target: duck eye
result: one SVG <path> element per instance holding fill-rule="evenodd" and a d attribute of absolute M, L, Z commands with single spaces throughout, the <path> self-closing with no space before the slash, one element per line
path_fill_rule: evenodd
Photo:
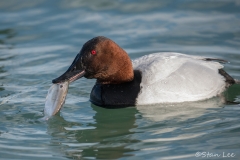
<path fill-rule="evenodd" d="M 91 52 L 92 55 L 95 55 L 96 53 L 95 49 L 94 51 L 93 49 Z"/>

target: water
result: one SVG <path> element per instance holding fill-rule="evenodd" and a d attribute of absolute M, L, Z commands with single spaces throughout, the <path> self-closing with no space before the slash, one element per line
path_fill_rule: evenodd
<path fill-rule="evenodd" d="M 125 0 L 113 1 L 108 0 L 100 1 L 95 0 L 81 1 L 53 0 L 49 1 L 41 0 L 36 1 L 30 0 L 0 0 L 0 7 L 0 155 L 1 159 L 123 159 L 240 159 L 240 106 L 236 104 L 222 104 L 220 97 L 201 102 L 167 105 L 162 105 L 134 107 L 114 110 L 101 108 L 93 105 L 89 102 L 89 95 L 95 80 L 81 79 L 70 85 L 66 103 L 60 113 L 45 123 L 37 121 L 43 114 L 44 103 L 48 88 L 51 86 L 51 80 L 62 74 L 70 64 L 82 46 L 88 39 L 101 35 L 111 38 L 127 51 L 132 59 L 157 51 L 174 51 L 189 54 L 225 59 L 229 61 L 225 66 L 225 70 L 235 78 L 240 79 L 240 6 L 239 0 L 217 1 L 190 1 L 186 0 L 182 1 L 169 0 L 157 1 L 129 1 Z M 236 85 L 230 88 L 226 94 L 227 98 L 232 101 L 240 101 L 240 86 Z"/>

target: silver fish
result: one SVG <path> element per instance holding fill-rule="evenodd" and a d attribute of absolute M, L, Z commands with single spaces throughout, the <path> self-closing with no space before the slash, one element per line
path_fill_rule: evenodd
<path fill-rule="evenodd" d="M 50 118 L 51 116 L 57 114 L 55 113 L 59 112 L 65 102 L 65 99 L 68 91 L 69 83 L 67 80 L 66 82 L 65 82 L 58 84 L 54 84 L 49 88 L 45 103 L 44 114 L 46 120 Z"/>

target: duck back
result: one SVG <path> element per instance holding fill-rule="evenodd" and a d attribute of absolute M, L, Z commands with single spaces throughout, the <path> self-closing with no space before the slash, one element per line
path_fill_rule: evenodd
<path fill-rule="evenodd" d="M 195 101 L 207 99 L 218 95 L 225 90 L 226 86 L 225 78 L 219 73 L 219 69 L 224 68 L 220 63 L 211 61 L 206 61 L 204 57 L 193 56 L 177 53 L 161 52 L 163 53 L 157 53 L 144 56 L 137 59 L 132 62 L 134 69 L 142 71 L 142 80 L 140 85 L 141 91 L 138 96 L 136 105 L 142 105 L 158 103 L 170 103 L 190 101 Z"/>

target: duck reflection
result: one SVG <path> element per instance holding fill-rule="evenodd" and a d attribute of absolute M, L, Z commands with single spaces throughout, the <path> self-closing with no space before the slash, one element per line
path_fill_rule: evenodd
<path fill-rule="evenodd" d="M 67 157 L 75 158 L 86 157 L 90 157 L 100 159 L 115 159 L 126 156 L 130 156 L 133 149 L 128 149 L 127 145 L 138 142 L 139 141 L 130 136 L 134 134 L 134 130 L 137 126 L 135 121 L 136 121 L 135 115 L 138 113 L 137 109 L 134 107 L 125 108 L 121 109 L 105 109 L 91 104 L 92 109 L 97 113 L 92 117 L 96 122 L 85 124 L 81 124 L 81 122 L 68 122 L 62 117 L 58 115 L 53 117 L 48 123 L 48 132 L 52 137 L 51 143 L 54 145 L 61 145 L 61 148 L 66 147 L 65 153 Z"/>
<path fill-rule="evenodd" d="M 223 107 L 226 100 L 221 97 L 216 97 L 214 98 L 202 101 L 194 102 L 190 102 L 171 104 L 162 104 L 147 106 L 149 107 L 143 106 L 138 106 L 137 108 L 138 110 L 144 118 L 155 122 L 165 122 L 170 120 L 172 122 L 186 121 L 202 116 L 207 113 L 209 109 L 218 108 Z"/>
<path fill-rule="evenodd" d="M 180 128 L 175 126 L 183 126 L 192 125 L 191 123 L 198 119 L 204 118 L 212 110 L 220 109 L 225 106 L 225 99 L 222 97 L 217 97 L 203 101 L 187 103 L 173 104 L 162 104 L 147 106 L 141 106 L 118 109 L 105 109 L 91 104 L 91 108 L 95 113 L 92 117 L 94 121 L 70 122 L 66 121 L 64 118 L 58 115 L 48 121 L 48 132 L 52 137 L 51 144 L 58 146 L 63 150 L 67 157 L 72 158 L 79 158 L 86 157 L 100 159 L 115 159 L 127 156 L 132 156 L 134 151 L 139 151 L 145 147 L 143 144 L 148 142 L 148 139 L 152 140 L 159 140 L 159 137 L 153 137 L 159 134 L 173 133 Z M 179 139 L 187 135 L 181 135 L 176 134 Z M 158 146 L 161 144 L 157 143 L 154 145 Z M 194 134 L 191 136 L 198 136 Z"/>

